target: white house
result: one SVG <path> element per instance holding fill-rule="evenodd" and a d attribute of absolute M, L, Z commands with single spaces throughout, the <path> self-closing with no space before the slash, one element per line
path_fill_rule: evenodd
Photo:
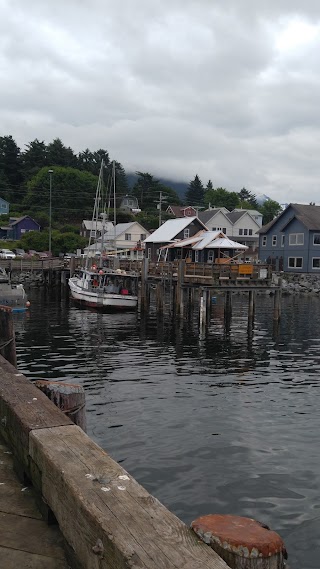
<path fill-rule="evenodd" d="M 118 256 L 127 258 L 131 260 L 142 259 L 144 254 L 144 247 L 143 242 L 150 234 L 139 222 L 133 221 L 135 222 L 121 223 L 117 224 L 115 227 L 113 226 L 104 234 L 103 243 L 103 248 L 105 252 L 116 253 Z M 95 251 L 101 251 L 102 241 L 100 237 L 97 242 L 90 246 L 90 250 Z"/>

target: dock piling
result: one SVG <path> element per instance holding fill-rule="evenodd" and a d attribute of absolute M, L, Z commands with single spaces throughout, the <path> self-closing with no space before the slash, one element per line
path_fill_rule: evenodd
<path fill-rule="evenodd" d="M 16 368 L 16 352 L 15 337 L 13 321 L 12 315 L 12 311 L 11 307 L 4 306 L 0 306 L 0 354 Z"/>
<path fill-rule="evenodd" d="M 192 522 L 191 526 L 200 539 L 206 543 L 233 569 L 284 569 L 287 555 L 284 543 L 282 539 L 276 532 L 272 531 L 265 525 L 253 519 L 244 517 L 229 515 L 207 515 L 199 518 Z"/>

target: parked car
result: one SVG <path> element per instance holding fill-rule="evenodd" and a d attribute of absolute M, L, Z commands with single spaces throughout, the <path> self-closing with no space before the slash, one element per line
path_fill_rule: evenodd
<path fill-rule="evenodd" d="M 12 251 L 8 249 L 0 249 L 0 258 L 5 259 L 15 259 L 16 257 L 15 253 Z"/>
<path fill-rule="evenodd" d="M 16 257 L 22 257 L 22 258 L 26 256 L 26 253 L 24 249 L 18 248 L 14 248 L 13 251 L 15 253 Z"/>

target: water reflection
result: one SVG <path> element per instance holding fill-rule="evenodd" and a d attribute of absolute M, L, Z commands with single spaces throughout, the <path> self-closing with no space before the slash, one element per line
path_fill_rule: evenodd
<path fill-rule="evenodd" d="M 209 329 L 201 339 L 199 334 L 197 313 L 181 321 L 176 318 L 157 317 L 154 310 L 147 319 L 135 314 L 99 314 L 76 308 L 64 297 L 41 291 L 32 300 L 30 315 L 16 325 L 19 368 L 32 377 L 59 378 L 82 383 L 86 388 L 89 433 L 153 493 L 187 523 L 199 515 L 212 512 L 248 515 L 264 521 L 283 535 L 289 550 L 291 568 L 315 569 L 319 564 L 320 457 L 316 451 L 319 426 L 320 316 L 319 300 L 299 297 L 284 299 L 281 321 L 276 336 L 272 319 L 273 299 L 267 296 L 258 298 L 253 328 L 248 329 L 248 303 L 245 297 L 233 297 L 233 317 L 226 323 L 221 298 L 213 305 Z"/>

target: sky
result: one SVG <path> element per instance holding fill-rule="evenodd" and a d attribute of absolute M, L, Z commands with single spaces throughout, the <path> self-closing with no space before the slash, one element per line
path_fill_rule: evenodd
<path fill-rule="evenodd" d="M 243 186 L 257 195 L 264 194 L 280 202 L 320 203 L 320 2 L 313 0 L 143 0 L 0 0 L 0 135 L 12 135 L 21 148 L 36 138 L 47 143 L 58 137 L 75 151 L 104 148 L 130 172 L 138 170 L 164 178 L 189 182 L 197 173 L 205 185 L 210 178 L 215 186 L 238 192 Z"/>

